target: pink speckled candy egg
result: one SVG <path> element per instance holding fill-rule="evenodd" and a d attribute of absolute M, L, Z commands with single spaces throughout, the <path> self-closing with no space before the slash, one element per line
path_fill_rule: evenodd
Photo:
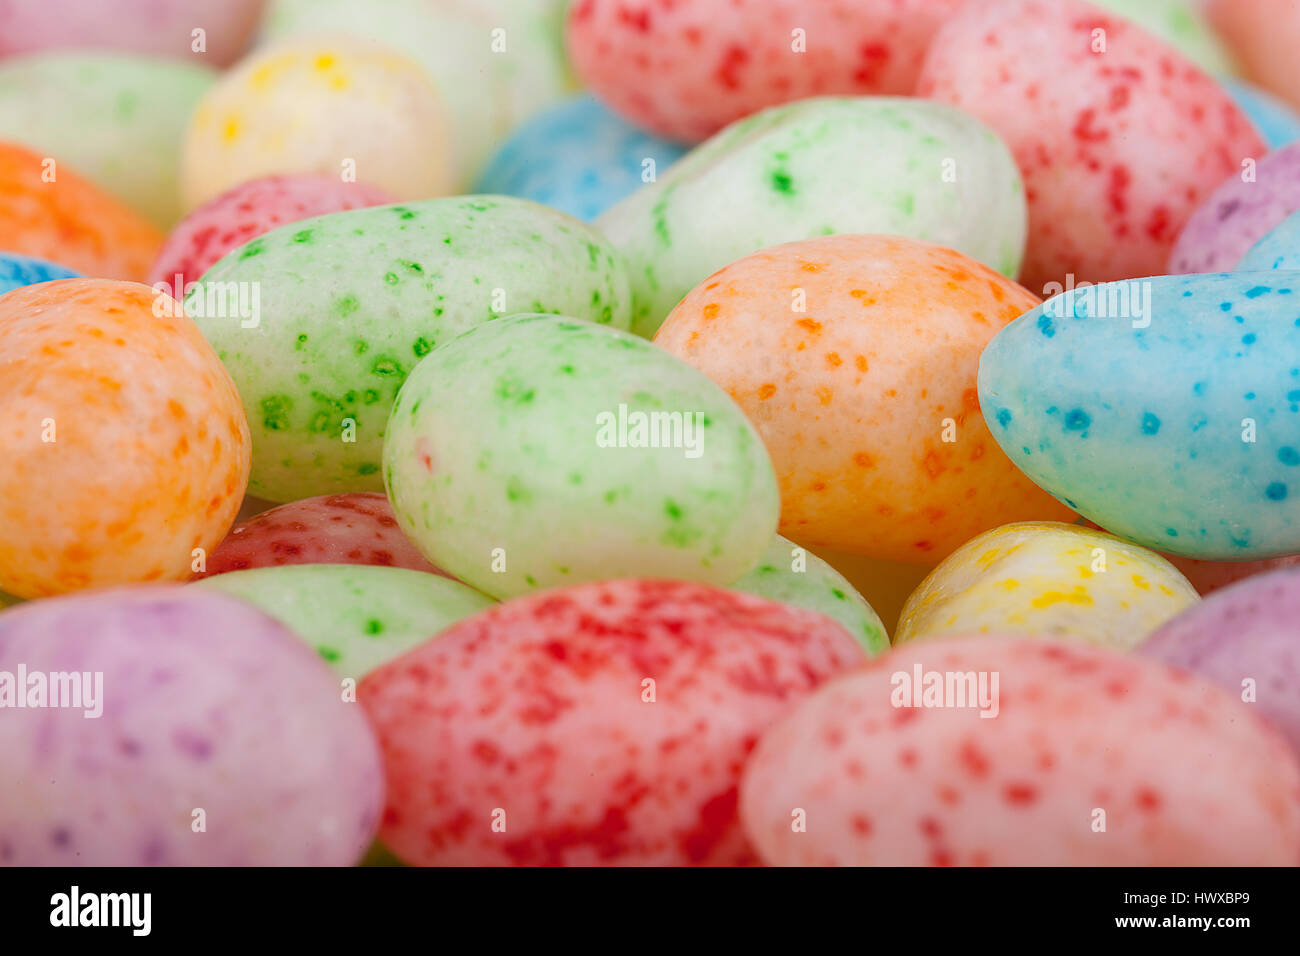
<path fill-rule="evenodd" d="M 387 566 L 447 575 L 428 562 L 399 528 L 387 497 L 381 493 L 352 493 L 309 498 L 274 507 L 235 526 L 230 533 L 207 558 L 205 571 L 195 574 L 196 579 L 233 571 L 275 566 L 309 564 L 352 564 Z"/>
<path fill-rule="evenodd" d="M 1238 562 L 1221 562 L 1200 560 L 1165 554 L 1163 556 L 1181 572 L 1201 595 L 1205 595 L 1239 581 L 1273 570 L 1300 564 L 1300 554 L 1256 561 Z"/>
<path fill-rule="evenodd" d="M 0 0 L 0 57 L 10 54 L 63 49 L 104 49 L 169 58 L 185 58 L 217 68 L 231 64 L 249 44 L 266 0 L 113 0 L 109 2 L 71 0 Z M 202 29 L 201 42 L 194 32 Z"/>
<path fill-rule="evenodd" d="M 345 700 L 338 681 L 304 641 L 252 606 L 209 590 L 152 586 L 33 602 L 0 614 L 0 702 L 7 690 L 24 695 L 25 707 L 8 700 L 0 718 L 0 762 L 5 782 L 0 788 L 0 865 L 134 866 L 139 865 L 348 865 L 360 859 L 376 830 L 383 803 L 382 770 L 374 737 L 356 703 Z M 52 673 L 75 674 L 82 697 L 54 696 Z M 33 707 L 39 676 L 48 687 L 43 708 Z"/>
<path fill-rule="evenodd" d="M 1229 694 L 1150 660 L 1035 638 L 981 636 L 922 643 L 892 653 L 822 688 L 764 735 L 745 768 L 740 810 L 746 832 L 766 864 L 779 865 L 1295 865 L 1300 862 L 1300 768 L 1281 737 Z"/>
<path fill-rule="evenodd" d="M 963 0 L 679 0 L 673 4 L 654 0 L 579 0 L 569 9 L 567 33 L 568 48 L 576 70 L 601 100 L 641 128 L 683 142 L 699 142 L 732 122 L 772 105 L 827 94 L 910 95 L 914 90 L 925 48 L 942 21 L 956 10 Z"/>
<path fill-rule="evenodd" d="M 1167 274 L 1235 271 L 1237 264 L 1254 245 L 1292 213 L 1300 209 L 1300 140 L 1263 156 L 1252 168 L 1239 169 L 1225 179 L 1192 216 L 1181 231 L 1170 255 Z"/>
<path fill-rule="evenodd" d="M 1191 672 L 1250 704 L 1300 752 L 1300 570 L 1286 569 L 1253 577 L 1225 589 L 1165 623 L 1138 648 L 1139 654 Z"/>
<path fill-rule="evenodd" d="M 1300 3 L 1295 0 L 1209 0 L 1207 11 L 1211 22 L 1240 64 L 1245 77 L 1264 89 L 1289 102 L 1292 107 L 1300 110 L 1300 71 L 1297 67 L 1296 52 L 1300 45 Z"/>
<path fill-rule="evenodd" d="M 765 727 L 824 680 L 866 660 L 863 651 L 841 626 L 819 614 L 741 594 L 681 581 L 621 579 L 525 596 L 461 621 L 421 647 L 369 674 L 357 694 L 378 732 L 390 791 L 381 838 L 403 861 L 434 865 L 507 864 L 527 865 L 726 865 L 754 861 L 736 818 L 737 787 L 746 754 Z"/>
<path fill-rule="evenodd" d="M 186 284 L 198 280 L 216 262 L 231 250 L 282 225 L 334 212 L 389 204 L 396 201 L 384 191 L 364 183 L 343 181 L 340 177 L 314 174 L 299 174 L 267 177 L 241 183 L 190 213 L 169 236 L 150 272 L 149 283 L 166 282 L 173 297 L 181 297 Z"/>
<path fill-rule="evenodd" d="M 928 51 L 917 92 L 962 107 L 989 123 L 1010 146 L 1024 178 L 1029 209 L 1029 239 L 1020 282 L 1030 289 L 1047 293 L 1049 283 L 1094 282 L 1161 274 L 1176 235 L 1202 200 L 1246 158 L 1263 156 L 1265 147 L 1251 123 L 1216 81 L 1174 49 L 1128 20 L 1078 0 L 972 0 L 944 24 Z"/>

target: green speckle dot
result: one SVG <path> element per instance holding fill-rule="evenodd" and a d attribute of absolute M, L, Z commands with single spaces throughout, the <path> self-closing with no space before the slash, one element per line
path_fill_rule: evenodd
<path fill-rule="evenodd" d="M 376 359 L 371 368 L 372 374 L 379 376 L 406 376 L 406 371 L 396 359 L 388 356 L 381 356 Z"/>
<path fill-rule="evenodd" d="M 364 476 L 367 476 L 375 474 L 379 471 L 379 466 L 373 463 L 364 463 L 357 467 L 357 474 Z"/>
<path fill-rule="evenodd" d="M 273 395 L 263 398 L 259 404 L 263 417 L 263 426 L 269 430 L 274 431 L 286 430 L 290 427 L 288 415 L 292 409 L 292 400 L 286 396 L 280 395 Z"/>
<path fill-rule="evenodd" d="M 792 178 L 785 170 L 778 170 L 772 173 L 771 180 L 771 184 L 774 191 L 786 195 L 793 195 L 795 191 Z"/>
<path fill-rule="evenodd" d="M 261 254 L 264 250 L 264 243 L 260 238 L 247 244 L 239 255 L 238 261 L 243 261 Z"/>
<path fill-rule="evenodd" d="M 356 312 L 359 307 L 359 303 L 355 296 L 351 295 L 347 295 L 340 299 L 336 307 L 336 309 L 341 316 L 348 316 Z"/>
<path fill-rule="evenodd" d="M 320 657 L 329 662 L 337 662 L 341 657 L 341 653 L 336 649 L 326 646 L 319 646 L 317 649 Z"/>
<path fill-rule="evenodd" d="M 302 350 L 308 340 L 308 336 L 305 334 L 300 334 L 297 336 L 295 350 Z"/>
<path fill-rule="evenodd" d="M 413 353 L 418 357 L 422 357 L 428 354 L 432 351 L 433 345 L 427 339 L 420 337 L 415 340 L 412 347 Z"/>
<path fill-rule="evenodd" d="M 390 285 L 396 285 L 400 280 L 396 273 L 390 271 L 384 274 L 384 281 Z"/>
<path fill-rule="evenodd" d="M 683 516 L 683 511 L 680 506 L 671 499 L 665 499 L 665 514 L 673 521 L 680 521 Z"/>
<path fill-rule="evenodd" d="M 298 243 L 311 244 L 313 237 L 313 230 L 309 229 L 305 229 L 293 234 L 292 241 Z"/>
<path fill-rule="evenodd" d="M 381 633 L 385 629 L 381 620 L 372 618 L 367 621 L 364 627 L 364 632 L 369 635 L 376 635 Z"/>

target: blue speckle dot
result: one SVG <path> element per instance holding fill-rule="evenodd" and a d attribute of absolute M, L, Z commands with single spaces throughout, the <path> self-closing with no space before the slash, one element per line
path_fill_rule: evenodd
<path fill-rule="evenodd" d="M 1199 396 L 1204 394 L 1206 383 L 1202 381 L 1200 382 L 1196 382 L 1193 386 L 1193 393 Z"/>
<path fill-rule="evenodd" d="M 1142 422 L 1142 433 L 1149 435 L 1154 435 L 1159 431 L 1161 424 L 1160 418 L 1150 413 L 1145 413 Z"/>
<path fill-rule="evenodd" d="M 1265 496 L 1269 499 L 1275 501 L 1279 501 L 1283 500 L 1287 497 L 1288 491 L 1287 487 L 1284 483 L 1278 482 L 1274 482 L 1269 484 L 1265 491 Z"/>
<path fill-rule="evenodd" d="M 1249 333 L 1244 335 L 1241 340 L 1243 344 L 1250 345 L 1255 343 L 1258 337 L 1253 333 Z"/>
<path fill-rule="evenodd" d="M 1031 455 L 1031 449 L 1027 446 L 1022 446 L 1022 450 L 1023 454 L 1027 456 Z"/>
<path fill-rule="evenodd" d="M 996 421 L 1004 428 L 1008 426 L 1012 419 L 1012 414 L 1008 409 L 1002 408 L 996 414 Z"/>
<path fill-rule="evenodd" d="M 1287 393 L 1287 399 L 1292 402 L 1300 401 L 1300 390 L 1292 390 Z"/>
<path fill-rule="evenodd" d="M 1254 400 L 1256 397 L 1256 393 L 1252 392 L 1247 392 L 1249 393 L 1245 393 L 1244 398 L 1247 400 Z"/>
<path fill-rule="evenodd" d="M 1077 510 L 1078 505 L 1070 499 L 1062 496 L 1060 500 L 1073 510 Z"/>
<path fill-rule="evenodd" d="M 1239 315 L 1234 315 L 1234 320 L 1239 324 L 1244 324 L 1245 321 L 1243 316 Z"/>
<path fill-rule="evenodd" d="M 1051 318 L 1045 312 L 1038 317 L 1037 326 L 1043 336 L 1050 338 L 1053 337 L 1055 333 L 1054 325 Z"/>
<path fill-rule="evenodd" d="M 1300 465 L 1300 451 L 1288 446 L 1280 449 L 1278 453 L 1278 458 L 1284 465 L 1291 466 Z"/>
<path fill-rule="evenodd" d="M 1064 421 L 1066 430 L 1081 431 L 1087 428 L 1091 424 L 1091 419 L 1089 415 L 1081 409 L 1074 409 L 1066 414 Z"/>
<path fill-rule="evenodd" d="M 1220 309 L 1225 313 L 1231 310 L 1231 302 L 1221 302 L 1220 305 Z"/>
<path fill-rule="evenodd" d="M 1254 299 L 1272 290 L 1268 287 L 1262 286 L 1256 286 L 1246 290 L 1245 295 L 1249 298 Z"/>
<path fill-rule="evenodd" d="M 1178 537 L 1178 531 L 1173 528 L 1166 528 L 1166 534 L 1171 537 Z"/>

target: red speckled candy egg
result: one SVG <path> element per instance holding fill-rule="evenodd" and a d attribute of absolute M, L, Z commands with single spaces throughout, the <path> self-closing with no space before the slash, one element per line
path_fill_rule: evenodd
<path fill-rule="evenodd" d="M 602 101 L 643 129 L 680 141 L 699 142 L 731 122 L 773 105 L 826 94 L 911 95 L 926 47 L 945 17 L 950 16 L 963 0 L 676 0 L 580 0 L 570 8 L 567 35 L 569 51 L 577 71 Z"/>
<path fill-rule="evenodd" d="M 359 182 L 344 182 L 339 177 L 314 174 L 293 174 L 254 179 L 238 185 L 191 212 L 169 236 L 150 272 L 149 283 L 164 282 L 171 288 L 179 273 L 183 278 L 179 287 L 197 280 L 226 253 L 282 225 L 329 213 L 388 204 L 396 201 L 381 189 Z"/>
<path fill-rule="evenodd" d="M 745 756 L 764 729 L 825 679 L 865 661 L 863 651 L 841 626 L 819 614 L 733 592 L 680 581 L 627 579 L 592 583 L 519 598 L 460 622 L 426 644 L 368 675 L 358 690 L 383 749 L 390 796 L 381 838 L 404 861 L 430 865 L 744 864 L 755 859 L 736 818 L 737 789 Z"/>
<path fill-rule="evenodd" d="M 763 736 L 746 769 L 739 808 L 746 831 L 765 863 L 777 865 L 1295 865 L 1300 862 L 1300 769 L 1282 737 L 1244 705 L 1219 689 L 1154 661 L 1040 638 L 969 636 L 911 645 L 823 688 Z"/>
<path fill-rule="evenodd" d="M 1178 231 L 1204 198 L 1247 157 L 1259 158 L 1266 149 L 1252 125 L 1217 82 L 1174 49 L 1127 20 L 1077 0 L 972 0 L 945 24 L 928 50 L 917 93 L 962 107 L 989 123 L 1010 146 L 1024 178 L 1029 209 L 1029 239 L 1020 282 L 1047 295 L 1047 285 L 1068 280 L 1098 282 L 1161 274 Z"/>
<path fill-rule="evenodd" d="M 387 498 L 383 493 L 351 493 L 310 498 L 274 507 L 235 526 L 208 558 L 206 571 L 195 575 L 196 579 L 238 570 L 287 565 L 314 564 L 351 564 L 388 566 L 447 575 L 428 562 L 399 528 Z"/>

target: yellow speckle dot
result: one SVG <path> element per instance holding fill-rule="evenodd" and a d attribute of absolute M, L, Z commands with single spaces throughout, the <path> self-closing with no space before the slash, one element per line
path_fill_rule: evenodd
<path fill-rule="evenodd" d="M 222 137 L 225 141 L 230 142 L 236 139 L 240 135 L 241 125 L 238 117 L 234 116 L 227 117 L 222 129 Z"/>
<path fill-rule="evenodd" d="M 1149 590 L 1150 586 L 1146 579 L 1140 575 L 1135 574 L 1131 576 L 1133 584 L 1138 588 L 1144 590 Z"/>
<path fill-rule="evenodd" d="M 315 68 L 321 71 L 325 71 L 331 69 L 335 65 L 336 61 L 332 55 L 324 54 L 317 57 L 315 61 Z"/>
<path fill-rule="evenodd" d="M 997 548 L 993 548 L 983 553 L 977 560 L 981 568 L 986 570 L 997 557 L 1001 549 Z"/>
<path fill-rule="evenodd" d="M 1077 586 L 1068 594 L 1062 592 L 1052 591 L 1045 592 L 1031 601 L 1031 606 L 1036 609 L 1043 609 L 1061 603 L 1066 603 L 1084 606 L 1092 606 L 1093 602 L 1091 597 L 1082 586 Z"/>
<path fill-rule="evenodd" d="M 996 586 L 1006 591 L 1010 591 L 1019 587 L 1020 583 L 1017 579 L 1009 578 L 1002 581 Z"/>

